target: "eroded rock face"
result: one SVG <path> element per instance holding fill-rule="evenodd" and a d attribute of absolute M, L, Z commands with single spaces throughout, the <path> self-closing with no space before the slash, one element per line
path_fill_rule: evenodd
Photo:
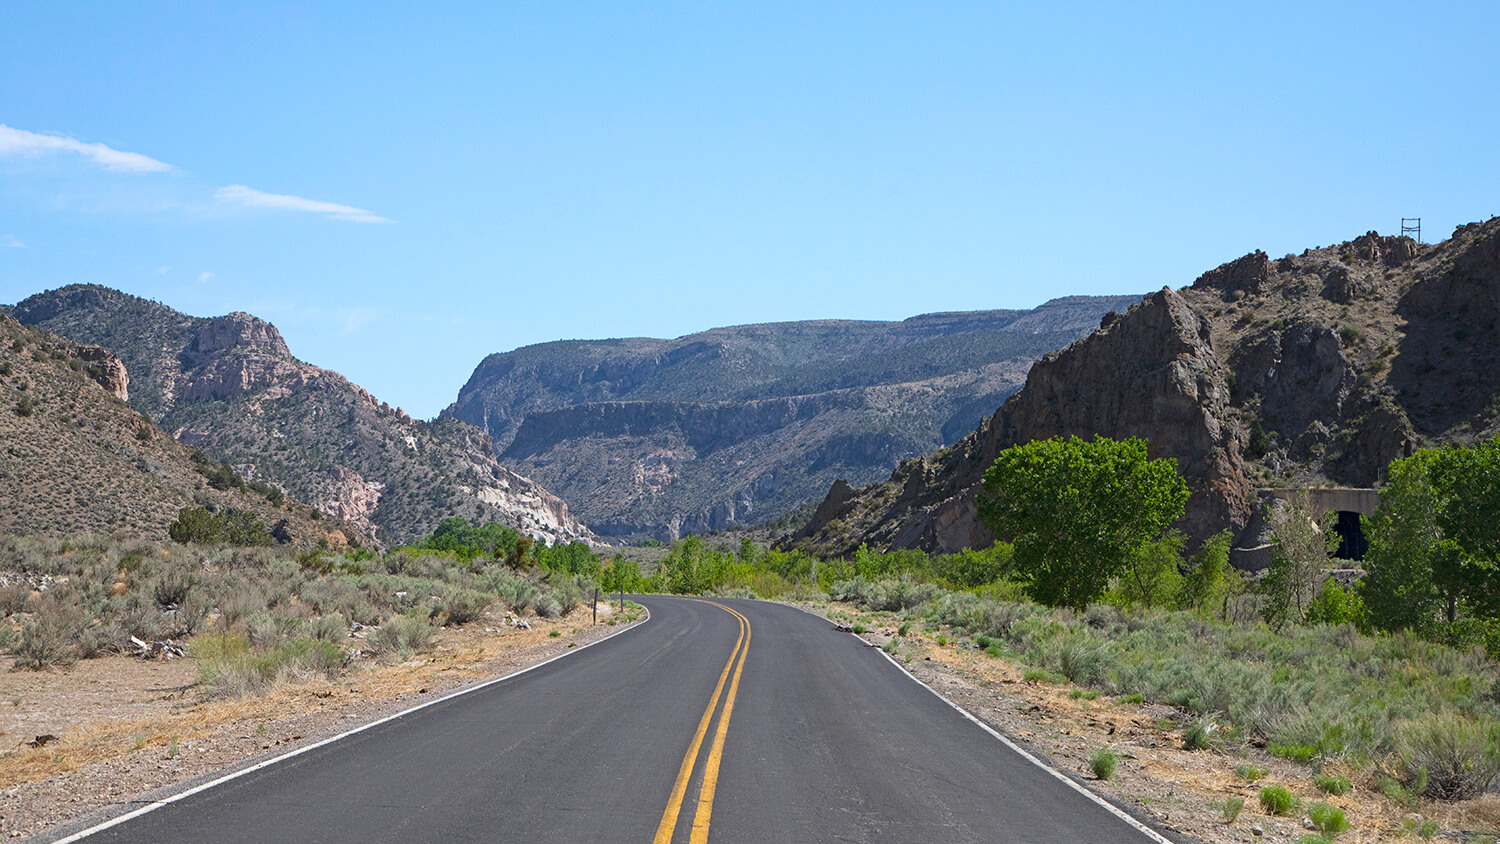
<path fill-rule="evenodd" d="M 1370 231 L 1350 242 L 1354 254 L 1362 260 L 1381 263 L 1391 266 L 1400 266 L 1416 258 L 1418 254 L 1418 246 L 1412 238 L 1403 236 L 1381 236 L 1375 231 Z"/>
<path fill-rule="evenodd" d="M 370 517 L 378 506 L 384 485 L 368 481 L 357 472 L 342 466 L 333 466 L 325 470 L 329 485 L 327 497 L 318 503 L 319 509 L 357 524 L 371 534 L 376 532 L 375 526 L 370 521 Z"/>
<path fill-rule="evenodd" d="M 1329 268 L 1325 277 L 1322 295 L 1331 301 L 1347 305 L 1360 299 L 1372 297 L 1378 292 L 1378 286 L 1369 270 L 1354 273 L 1346 266 L 1334 265 Z"/>
<path fill-rule="evenodd" d="M 30 297 L 25 312 L 46 319 L 77 340 L 113 344 L 131 364 L 139 407 L 180 441 L 198 446 L 214 460 L 231 463 L 246 477 L 263 480 L 337 518 L 381 544 L 409 543 L 427 536 L 444 517 L 457 516 L 477 522 L 502 521 L 547 541 L 596 540 L 555 495 L 498 465 L 489 436 L 458 420 L 418 421 L 335 373 L 292 358 L 279 331 L 268 322 L 241 312 L 208 319 L 191 317 L 152 302 L 104 288 L 80 287 Z M 86 372 L 124 394 L 124 366 L 98 348 L 84 362 Z M 320 539 L 299 531 L 302 542 Z"/>
<path fill-rule="evenodd" d="M 1299 323 L 1281 331 L 1272 331 L 1246 342 L 1231 357 L 1235 378 L 1235 397 L 1242 400 L 1258 397 L 1262 424 L 1291 442 L 1300 442 L 1315 424 L 1322 425 L 1322 436 L 1315 430 L 1307 443 L 1326 442 L 1328 430 L 1324 422 L 1341 419 L 1357 381 L 1357 375 L 1344 353 L 1339 335 L 1330 328 L 1308 323 Z"/>
<path fill-rule="evenodd" d="M 1205 273 L 1196 280 L 1192 286 L 1194 290 L 1212 289 L 1220 291 L 1228 298 L 1234 294 L 1252 294 L 1259 293 L 1266 287 L 1271 270 L 1269 259 L 1265 252 L 1258 250 L 1240 258 L 1222 265 Z"/>
<path fill-rule="evenodd" d="M 289 349 L 279 332 L 271 323 L 240 311 L 222 316 L 213 318 L 200 330 L 195 343 L 196 352 L 205 354 L 233 349 L 246 349 L 272 355 L 290 357 Z"/>
<path fill-rule="evenodd" d="M 1194 493 L 1180 526 L 1196 543 L 1227 524 L 1244 525 L 1255 499 L 1240 456 L 1240 431 L 1231 419 L 1226 372 L 1214 351 L 1208 323 L 1173 290 L 1166 289 L 1146 297 L 1139 307 L 1067 349 L 1047 355 L 1032 368 L 1025 386 L 988 421 L 949 450 L 903 463 L 881 491 L 865 490 L 858 502 L 836 487 L 840 501 L 826 500 L 814 520 L 795 537 L 826 552 L 845 553 L 834 532 L 846 532 L 855 546 L 862 540 L 894 548 L 915 547 L 939 554 L 988 544 L 994 539 L 977 519 L 977 500 L 983 473 L 1005 447 L 1058 436 L 1144 438 L 1152 458 L 1172 457 Z M 860 524 L 859 514 L 871 514 Z"/>
<path fill-rule="evenodd" d="M 1028 377 L 1027 386 L 1001 409 L 996 444 L 1012 445 L 1058 436 L 1145 438 L 1151 458 L 1173 457 L 1193 493 L 1180 526 L 1196 543 L 1226 525 L 1242 525 L 1248 517 L 1254 493 L 1243 468 L 1239 427 L 1231 419 L 1226 372 L 1215 352 L 1210 324 L 1170 287 L 1147 297 L 1140 306 L 1116 324 L 1039 363 Z"/>
<path fill-rule="evenodd" d="M 994 416 L 949 450 L 903 463 L 890 480 L 831 500 L 793 542 L 823 553 L 846 553 L 863 541 L 874 547 L 918 547 L 937 550 L 984 544 L 990 539 L 974 521 L 977 483 L 1000 449 L 1035 438 L 1062 435 L 1147 438 L 1152 456 L 1174 456 L 1194 492 L 1181 527 L 1196 539 L 1229 527 L 1242 549 L 1263 545 L 1263 537 L 1245 526 L 1261 506 L 1249 487 L 1303 489 L 1364 488 L 1383 482 L 1388 465 L 1425 445 L 1478 442 L 1500 433 L 1500 217 L 1459 227 L 1448 241 L 1431 245 L 1374 233 L 1270 261 L 1259 251 L 1220 266 L 1177 294 L 1163 290 L 1118 320 L 1104 319 L 1098 332 L 1034 366 L 1023 389 Z"/>
<path fill-rule="evenodd" d="M 84 371 L 105 389 L 121 400 L 129 402 L 129 375 L 123 362 L 113 354 L 101 347 L 89 345 L 82 345 L 76 348 L 74 355 L 85 363 Z"/>
<path fill-rule="evenodd" d="M 300 372 L 295 365 L 278 359 L 255 356 L 236 356 L 216 359 L 195 374 L 179 391 L 178 400 L 231 399 L 255 389 L 299 378 Z"/>

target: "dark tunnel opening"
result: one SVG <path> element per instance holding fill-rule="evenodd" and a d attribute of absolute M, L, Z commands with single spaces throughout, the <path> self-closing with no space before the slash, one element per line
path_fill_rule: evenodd
<path fill-rule="evenodd" d="M 1338 511 L 1338 521 L 1334 528 L 1340 539 L 1339 545 L 1334 554 L 1336 558 L 1353 561 L 1362 561 L 1368 548 L 1369 543 L 1363 532 L 1359 513 L 1350 511 Z"/>

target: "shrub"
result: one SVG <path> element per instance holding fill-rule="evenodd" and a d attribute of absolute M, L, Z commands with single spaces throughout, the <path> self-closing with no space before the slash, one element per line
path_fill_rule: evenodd
<path fill-rule="evenodd" d="M 1267 752 L 1273 755 L 1303 764 L 1308 764 L 1317 755 L 1318 747 L 1311 745 L 1268 744 L 1266 748 Z"/>
<path fill-rule="evenodd" d="M 1219 738 L 1215 735 L 1216 726 L 1209 718 L 1197 720 L 1184 731 L 1183 748 L 1190 751 L 1197 751 L 1213 749 L 1219 744 Z"/>
<path fill-rule="evenodd" d="M 156 604 L 160 606 L 180 606 L 186 599 L 189 593 L 197 583 L 191 572 L 178 568 L 172 568 L 165 571 L 151 583 L 150 591 Z"/>
<path fill-rule="evenodd" d="M 1435 799 L 1452 800 L 1466 799 L 1483 793 L 1500 779 L 1500 731 L 1494 724 L 1484 725 L 1455 714 L 1435 714 L 1407 724 L 1397 734 L 1397 744 L 1400 761 L 1409 787 L 1415 784 L 1419 771 L 1425 773 L 1425 788 L 1414 788 L 1418 792 Z"/>
<path fill-rule="evenodd" d="M 1288 814 L 1298 806 L 1299 801 L 1289 790 L 1282 786 L 1275 785 L 1262 788 L 1259 794 L 1259 802 L 1264 811 L 1269 814 L 1278 816 Z"/>
<path fill-rule="evenodd" d="M 192 654 L 198 659 L 201 685 L 210 696 L 243 697 L 263 693 L 279 683 L 319 676 L 333 676 L 345 662 L 343 652 L 331 642 L 302 638 L 288 640 L 266 647 L 253 647 L 249 638 L 242 634 L 209 633 L 198 637 L 191 643 Z"/>
<path fill-rule="evenodd" d="M 494 599 L 492 596 L 472 589 L 458 588 L 449 591 L 444 600 L 444 608 L 448 615 L 450 623 L 463 624 L 477 619 Z"/>
<path fill-rule="evenodd" d="M 1331 838 L 1339 835 L 1348 830 L 1349 823 L 1342 809 L 1323 802 L 1317 802 L 1308 807 L 1308 815 L 1315 829 L 1320 833 Z"/>
<path fill-rule="evenodd" d="M 0 616 L 4 616 L 22 612 L 25 608 L 30 592 L 24 584 L 14 584 L 16 585 L 0 586 Z"/>
<path fill-rule="evenodd" d="M 1118 761 L 1118 755 L 1109 748 L 1099 748 L 1090 756 L 1090 764 L 1095 777 L 1100 780 L 1107 780 L 1112 779 L 1115 773 Z"/>
<path fill-rule="evenodd" d="M 308 623 L 308 632 L 313 639 L 330 642 L 340 642 L 347 638 L 349 628 L 346 619 L 337 613 L 312 618 Z"/>
<path fill-rule="evenodd" d="M 556 618 L 562 616 L 562 605 L 553 594 L 541 593 L 531 603 L 531 607 L 537 616 L 545 618 Z"/>
<path fill-rule="evenodd" d="M 33 415 L 35 408 L 32 398 L 28 395 L 22 395 L 16 404 L 14 409 L 16 414 L 23 417 L 29 417 Z"/>
<path fill-rule="evenodd" d="M 1245 802 L 1243 797 L 1233 796 L 1224 799 L 1221 805 L 1223 820 L 1224 824 L 1232 824 L 1235 822 L 1243 808 Z"/>
<path fill-rule="evenodd" d="M 14 652 L 16 668 L 41 669 L 51 665 L 67 666 L 76 662 L 78 657 L 73 645 L 75 627 L 83 622 L 76 614 L 68 612 L 54 601 L 48 600 L 23 627 Z"/>
<path fill-rule="evenodd" d="M 1393 777 L 1380 777 L 1378 781 L 1379 789 L 1387 799 L 1410 812 L 1415 811 L 1419 808 L 1419 800 L 1421 792 L 1426 789 L 1426 770 L 1418 770 L 1416 774 L 1417 779 L 1410 788 Z"/>
<path fill-rule="evenodd" d="M 1268 769 L 1247 764 L 1241 764 L 1236 766 L 1234 770 L 1237 776 L 1246 781 L 1252 783 L 1264 777 L 1269 773 Z"/>
<path fill-rule="evenodd" d="M 386 619 L 377 632 L 373 641 L 377 649 L 406 656 L 424 649 L 430 642 L 435 630 L 425 619 L 414 618 L 409 615 L 395 615 Z"/>
<path fill-rule="evenodd" d="M 1318 774 L 1313 777 L 1314 785 L 1318 790 L 1330 795 L 1339 796 L 1346 794 L 1351 790 L 1352 785 L 1348 779 L 1340 776 L 1328 774 Z"/>

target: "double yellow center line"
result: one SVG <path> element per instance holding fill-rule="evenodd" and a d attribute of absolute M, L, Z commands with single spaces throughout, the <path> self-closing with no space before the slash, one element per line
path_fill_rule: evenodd
<path fill-rule="evenodd" d="M 669 800 L 654 838 L 654 844 L 670 844 L 702 744 L 724 691 L 726 681 L 732 675 L 722 711 L 719 716 L 714 738 L 706 760 L 690 837 L 691 844 L 706 844 L 723 748 L 751 636 L 750 623 L 744 615 L 727 606 L 711 601 L 702 601 L 724 610 L 734 616 L 739 621 L 739 638 L 718 679 L 717 684 L 700 721 L 691 744 L 684 757 Z"/>

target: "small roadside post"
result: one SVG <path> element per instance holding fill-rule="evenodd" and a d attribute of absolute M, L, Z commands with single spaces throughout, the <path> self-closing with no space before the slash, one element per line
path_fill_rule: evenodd
<path fill-rule="evenodd" d="M 593 591 L 592 602 L 593 624 L 597 626 L 597 613 L 598 595 L 599 593 L 597 587 Z"/>

